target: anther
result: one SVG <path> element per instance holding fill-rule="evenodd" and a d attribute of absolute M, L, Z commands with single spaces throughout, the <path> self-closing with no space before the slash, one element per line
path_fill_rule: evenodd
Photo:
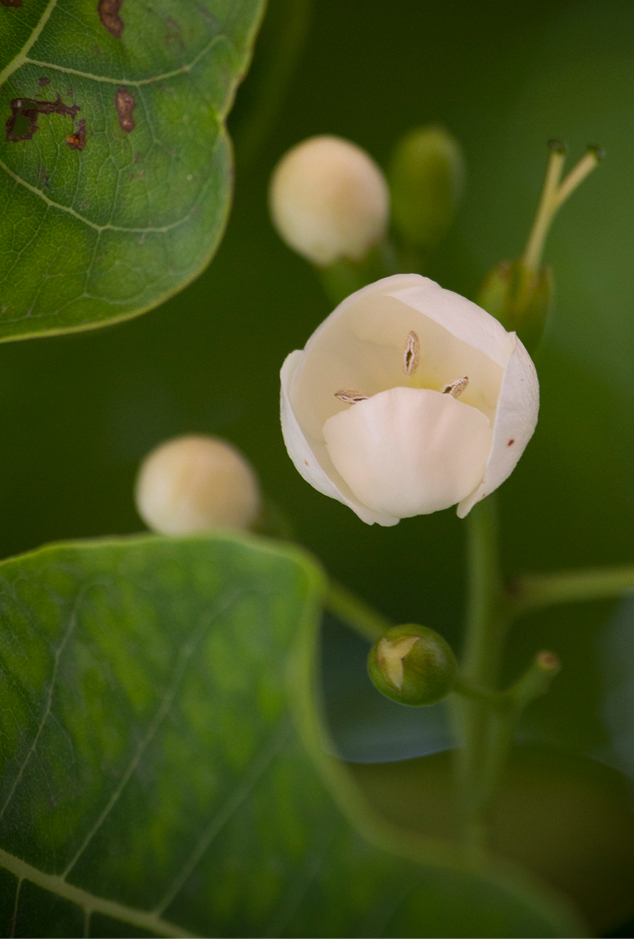
<path fill-rule="evenodd" d="M 467 376 L 465 376 L 457 380 L 444 386 L 441 393 L 448 394 L 457 399 L 465 390 L 469 384 L 469 380 Z"/>
<path fill-rule="evenodd" d="M 336 398 L 346 403 L 354 404 L 367 399 L 371 396 L 352 390 L 340 390 L 335 393 Z"/>
<path fill-rule="evenodd" d="M 420 353 L 420 343 L 418 335 L 415 331 L 410 331 L 407 338 L 403 361 L 403 365 L 404 371 L 407 376 L 414 374 L 418 368 Z"/>

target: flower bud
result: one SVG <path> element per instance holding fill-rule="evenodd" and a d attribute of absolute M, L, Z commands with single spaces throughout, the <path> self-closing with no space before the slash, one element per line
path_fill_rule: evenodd
<path fill-rule="evenodd" d="M 149 528 L 163 534 L 174 535 L 186 534 L 216 527 L 248 529 L 257 518 L 260 507 L 260 492 L 256 474 L 242 454 L 230 443 L 214 437 L 201 435 L 190 435 L 172 439 L 160 445 L 148 454 L 141 465 L 136 482 L 135 499 L 138 512 Z"/>
<path fill-rule="evenodd" d="M 389 191 L 381 170 L 366 152 L 352 143 L 334 136 L 325 135 L 310 138 L 295 146 L 282 157 L 272 175 L 269 196 L 271 216 L 282 239 L 293 249 L 318 266 L 327 266 L 342 258 L 358 261 L 364 258 L 371 246 L 383 237 L 387 226 L 389 210 Z"/>
<path fill-rule="evenodd" d="M 392 223 L 406 244 L 425 250 L 432 247 L 443 238 L 452 223 L 463 186 L 464 178 L 464 161 L 461 149 L 454 137 L 440 126 L 428 126 L 412 130 L 397 143 L 390 166 L 389 177 L 392 206 Z"/>
<path fill-rule="evenodd" d="M 457 663 L 452 649 L 442 636 L 427 627 L 409 624 L 392 628 L 373 645 L 368 657 L 368 671 L 373 684 L 384 695 L 402 704 L 413 706 L 430 705 L 445 697 L 453 688 L 457 675 Z"/>
<path fill-rule="evenodd" d="M 540 400 L 536 370 L 522 343 L 484 310 L 462 297 L 417 274 L 391 276 L 363 288 L 344 300 L 314 333 L 303 350 L 290 353 L 282 368 L 281 418 L 285 444 L 298 471 L 316 489 L 350 507 L 365 523 L 392 526 L 402 518 L 434 512 L 457 504 L 458 516 L 465 517 L 475 503 L 489 495 L 510 475 L 535 429 Z"/>
<path fill-rule="evenodd" d="M 482 286 L 478 299 L 478 304 L 502 323 L 506 329 L 515 331 L 529 351 L 535 349 L 542 337 L 546 324 L 552 292 L 552 271 L 550 267 L 544 267 L 535 273 L 529 270 L 521 259 L 510 262 L 500 262 L 490 273 Z"/>

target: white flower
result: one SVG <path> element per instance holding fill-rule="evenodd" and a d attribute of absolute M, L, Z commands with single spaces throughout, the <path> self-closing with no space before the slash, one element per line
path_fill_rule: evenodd
<path fill-rule="evenodd" d="M 230 443 L 221 439 L 203 435 L 189 435 L 172 439 L 159 445 L 145 457 L 138 474 L 135 492 L 137 510 L 149 528 L 164 534 L 179 535 L 220 527 L 247 529 L 256 519 L 260 506 L 260 492 L 256 474 L 242 454 Z"/>
<path fill-rule="evenodd" d="M 345 299 L 311 336 L 304 350 L 290 353 L 282 368 L 281 416 L 284 439 L 291 459 L 302 476 L 318 490 L 350 507 L 364 522 L 392 526 L 404 517 L 430 513 L 458 503 L 457 512 L 461 518 L 510 475 L 535 429 L 539 403 L 538 379 L 533 363 L 519 339 L 474 303 L 417 274 L 389 276 L 360 290 Z"/>
<path fill-rule="evenodd" d="M 276 166 L 271 179 L 269 198 L 271 215 L 279 234 L 288 245 L 317 265 L 326 266 L 342 258 L 362 260 L 370 247 L 385 234 L 389 213 L 389 190 L 381 170 L 364 150 L 339 137 L 325 135 L 309 138 L 288 151 Z"/>

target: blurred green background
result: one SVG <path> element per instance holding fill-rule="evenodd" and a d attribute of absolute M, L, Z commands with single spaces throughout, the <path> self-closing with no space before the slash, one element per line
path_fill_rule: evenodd
<path fill-rule="evenodd" d="M 453 510 L 401 522 L 396 528 L 366 527 L 351 511 L 313 491 L 295 472 L 282 443 L 278 415 L 278 372 L 286 353 L 301 346 L 330 309 L 314 272 L 281 243 L 268 221 L 265 190 L 273 164 L 288 147 L 312 133 L 336 133 L 354 140 L 385 166 L 395 139 L 414 125 L 442 121 L 464 146 L 468 173 L 465 197 L 454 229 L 432 258 L 428 273 L 443 285 L 472 297 L 490 267 L 521 252 L 536 205 L 551 136 L 570 144 L 570 166 L 591 142 L 603 145 L 609 157 L 562 211 L 547 246 L 546 259 L 555 269 L 555 309 L 538 361 L 543 407 L 537 432 L 517 470 L 501 491 L 504 562 L 508 573 L 634 560 L 634 7 L 625 0 L 540 0 L 536 2 L 387 0 L 314 0 L 272 0 L 252 71 L 241 90 L 230 123 L 237 149 L 235 204 L 226 236 L 213 265 L 195 283 L 160 308 L 129 323 L 84 334 L 0 346 L 0 394 L 4 449 L 0 469 L 0 555 L 8 556 L 53 540 L 139 531 L 131 490 L 139 461 L 150 448 L 168 436 L 192 431 L 219 434 L 235 442 L 255 464 L 267 493 L 292 517 L 298 538 L 340 579 L 397 621 L 420 620 L 460 644 L 465 533 Z M 564 668 L 551 693 L 531 709 L 523 730 L 525 738 L 544 740 L 634 770 L 634 725 L 613 716 L 634 711 L 634 615 L 627 605 L 594 604 L 557 610 L 518 623 L 510 642 L 506 673 L 511 679 L 543 645 L 559 653 Z M 425 716 L 382 701 L 364 679 L 364 644 L 330 624 L 325 649 L 325 678 L 335 735 L 349 757 L 364 759 L 409 755 L 443 747 L 442 715 L 432 710 Z"/>

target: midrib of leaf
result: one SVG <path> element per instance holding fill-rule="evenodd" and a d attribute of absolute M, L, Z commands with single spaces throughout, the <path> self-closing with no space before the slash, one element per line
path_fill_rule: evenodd
<path fill-rule="evenodd" d="M 19 52 L 0 74 L 0 88 L 10 75 L 25 62 L 27 54 L 39 37 L 53 10 L 57 4 L 57 0 L 49 0 L 48 5 L 42 15 L 37 25 L 33 30 L 30 37 Z"/>
<path fill-rule="evenodd" d="M 0 848 L 0 864 L 16 876 L 19 882 L 27 880 L 49 891 L 75 903 L 85 911 L 88 917 L 94 913 L 100 913 L 140 928 L 149 930 L 166 937 L 187 937 L 195 939 L 196 935 L 175 924 L 163 919 L 155 914 L 136 909 L 117 902 L 100 897 L 66 882 L 61 876 L 47 874 Z"/>

